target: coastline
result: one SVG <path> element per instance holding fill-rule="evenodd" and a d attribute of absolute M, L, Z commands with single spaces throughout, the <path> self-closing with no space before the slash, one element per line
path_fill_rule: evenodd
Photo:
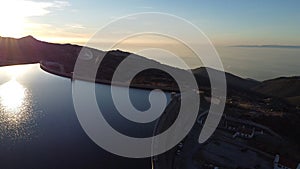
<path fill-rule="evenodd" d="M 148 90 L 153 90 L 158 89 L 162 90 L 166 92 L 177 92 L 175 93 L 181 92 L 178 90 L 173 88 L 160 86 L 154 86 L 146 85 L 132 84 L 128 84 L 120 82 L 113 82 L 113 83 L 110 81 L 101 79 L 97 79 L 97 78 L 93 80 L 94 79 L 87 78 L 80 76 L 82 77 L 75 77 L 79 80 L 81 80 L 96 83 L 101 84 L 118 86 L 123 87 L 127 87 L 139 89 Z M 73 73 L 71 73 L 55 70 L 57 69 L 51 69 L 44 61 L 40 61 L 39 63 L 41 69 L 47 72 L 55 75 L 64 77 L 69 78 L 72 80 L 73 78 Z"/>

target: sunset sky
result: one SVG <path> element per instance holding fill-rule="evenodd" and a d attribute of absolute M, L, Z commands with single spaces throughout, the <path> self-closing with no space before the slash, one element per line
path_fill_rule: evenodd
<path fill-rule="evenodd" d="M 60 1 L 10 0 L 0 0 L 0 36 L 17 38 L 28 35 L 32 35 L 38 39 L 52 42 L 84 44 L 93 34 L 103 26 L 114 19 L 134 13 L 145 12 L 161 12 L 173 14 L 186 19 L 194 24 L 202 30 L 212 41 L 216 45 L 260 44 L 300 45 L 300 1 L 294 0 L 284 1 L 266 0 L 240 1 L 226 0 L 218 1 L 214 0 L 210 1 L 188 1 L 130 0 L 126 1 L 122 0 L 111 1 L 93 0 L 88 1 L 78 0 Z"/>

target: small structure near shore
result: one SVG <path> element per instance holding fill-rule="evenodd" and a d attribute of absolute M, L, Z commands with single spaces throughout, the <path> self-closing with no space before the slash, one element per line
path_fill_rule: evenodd
<path fill-rule="evenodd" d="M 247 128 L 244 126 L 240 127 L 238 127 L 237 131 L 233 136 L 233 138 L 239 137 L 246 138 L 248 139 L 253 138 L 255 132 L 255 128 L 252 129 L 248 128 Z"/>

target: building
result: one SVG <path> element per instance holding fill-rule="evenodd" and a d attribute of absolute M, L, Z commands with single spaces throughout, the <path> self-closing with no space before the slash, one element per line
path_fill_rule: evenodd
<path fill-rule="evenodd" d="M 239 127 L 235 133 L 234 135 L 233 133 L 233 138 L 235 138 L 239 136 L 240 137 L 245 138 L 249 138 L 247 139 L 253 138 L 255 131 L 254 127 L 253 129 L 246 128 L 245 126 L 241 126 L 243 127 Z"/>
<path fill-rule="evenodd" d="M 300 169 L 300 163 L 295 162 L 286 158 L 281 157 L 277 154 L 274 159 L 274 169 Z"/>

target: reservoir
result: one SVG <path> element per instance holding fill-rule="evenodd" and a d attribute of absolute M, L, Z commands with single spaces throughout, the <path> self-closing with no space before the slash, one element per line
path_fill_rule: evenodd
<path fill-rule="evenodd" d="M 65 168 L 95 168 L 99 169 L 122 168 L 151 168 L 151 163 L 150 159 L 134 159 L 124 158 L 110 153 L 104 150 L 94 143 L 86 134 L 82 128 L 77 118 L 72 99 L 72 83 L 70 79 L 50 74 L 42 70 L 38 64 L 31 64 L 29 65 L 20 65 L 4 67 L 0 67 L 0 168 L 10 169 L 21 168 L 42 169 Z M 150 137 L 153 132 L 155 121 L 143 124 L 132 122 L 120 115 L 114 106 L 110 92 L 110 85 L 96 84 L 95 90 L 99 106 L 104 117 L 115 130 L 132 137 Z M 129 95 L 132 103 L 136 109 L 143 111 L 147 110 L 150 106 L 149 99 L 150 90 L 130 89 Z M 166 93 L 167 100 L 170 101 L 170 94 Z M 82 84 L 90 85 L 89 81 Z"/>

